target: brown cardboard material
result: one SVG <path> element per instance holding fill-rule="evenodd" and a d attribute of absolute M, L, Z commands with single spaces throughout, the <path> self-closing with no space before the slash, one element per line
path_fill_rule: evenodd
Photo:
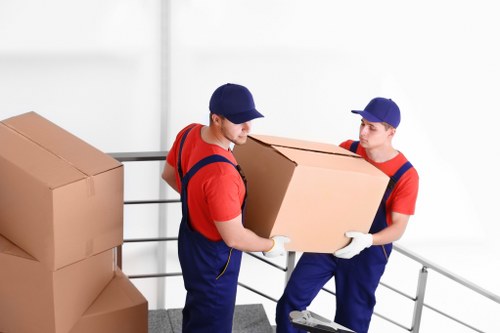
<path fill-rule="evenodd" d="M 25 333 L 39 332 L 54 333 L 67 333 L 80 318 L 107 284 L 113 279 L 114 271 L 113 250 L 109 250 L 55 271 L 51 271 L 38 261 L 4 237 L 0 235 L 0 332 Z"/>
<path fill-rule="evenodd" d="M 89 308 L 75 326 L 71 329 L 70 333 L 111 333 L 115 332 L 126 333 L 148 333 L 148 305 L 147 301 L 126 276 L 118 268 L 113 279 Z"/>
<path fill-rule="evenodd" d="M 119 162 L 32 111 L 0 122 L 0 212 L 0 233 L 52 270 L 60 268 L 122 244 L 123 240 L 123 165 Z"/>
<path fill-rule="evenodd" d="M 331 253 L 347 244 L 348 240 L 344 235 L 346 231 L 353 230 L 368 232 L 389 180 L 385 174 L 356 154 L 337 146 L 329 144 L 270 136 L 254 135 L 248 138 L 247 143 L 235 146 L 233 151 L 246 176 L 248 183 L 248 196 L 244 219 L 245 226 L 263 237 L 282 235 L 290 237 L 291 241 L 286 247 L 288 251 Z"/>

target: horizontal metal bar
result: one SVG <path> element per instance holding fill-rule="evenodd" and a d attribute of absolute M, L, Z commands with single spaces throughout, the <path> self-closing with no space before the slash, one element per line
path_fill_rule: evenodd
<path fill-rule="evenodd" d="M 269 261 L 261 257 L 256 255 L 253 253 L 249 252 L 245 252 L 246 254 L 255 258 L 269 265 L 281 270 L 281 271 L 285 272 L 289 269 L 287 267 L 283 267 Z"/>
<path fill-rule="evenodd" d="M 124 243 L 128 243 L 147 242 L 152 242 L 171 241 L 176 241 L 179 239 L 176 237 L 160 237 L 156 238 L 146 238 L 128 239 L 124 239 Z"/>
<path fill-rule="evenodd" d="M 440 310 L 429 305 L 424 303 L 423 306 L 445 317 L 470 329 L 480 333 L 486 333 L 466 323 L 447 314 Z"/>
<path fill-rule="evenodd" d="M 132 279 L 149 278 L 171 277 L 178 276 L 182 276 L 182 273 L 178 272 L 180 273 L 162 273 L 150 274 L 132 275 L 128 275 L 128 278 Z"/>
<path fill-rule="evenodd" d="M 325 287 L 321 288 L 322 290 L 332 295 L 336 296 L 336 293 L 329 289 Z"/>
<path fill-rule="evenodd" d="M 397 244 L 394 244 L 394 249 L 399 252 L 408 257 L 420 263 L 424 266 L 437 272 L 458 283 L 494 301 L 495 302 L 500 304 L 500 296 L 488 291 L 481 287 L 475 284 L 470 281 L 459 276 L 428 260 L 423 258 L 411 251 Z"/>
<path fill-rule="evenodd" d="M 179 203 L 181 202 L 180 199 L 158 199 L 156 200 L 139 200 L 125 201 L 124 203 L 125 205 L 142 204 L 150 204 L 169 203 Z"/>
<path fill-rule="evenodd" d="M 397 289 L 382 282 L 380 282 L 380 285 L 402 296 L 410 300 L 415 301 L 416 299 L 416 298 L 404 293 L 401 291 Z"/>
<path fill-rule="evenodd" d="M 383 319 L 408 331 L 410 331 L 410 329 L 395 321 L 390 319 L 387 317 L 376 312 L 374 312 L 374 315 L 376 315 Z M 336 293 L 329 289 L 325 287 L 324 287 L 320 289 L 334 296 L 336 296 Z"/>
<path fill-rule="evenodd" d="M 247 289 L 257 294 L 270 300 L 275 302 L 276 304 L 278 301 L 278 300 L 271 297 L 249 286 L 240 282 L 238 282 L 238 285 Z"/>
<path fill-rule="evenodd" d="M 169 151 L 151 151 L 149 152 L 123 152 L 107 153 L 112 157 L 121 162 L 126 162 L 135 161 L 133 162 L 142 161 L 161 161 L 165 159 Z"/>
<path fill-rule="evenodd" d="M 373 313 L 373 314 L 389 322 L 394 325 L 398 326 L 403 329 L 410 332 L 411 330 L 411 328 L 409 328 L 387 317 L 376 312 Z"/>

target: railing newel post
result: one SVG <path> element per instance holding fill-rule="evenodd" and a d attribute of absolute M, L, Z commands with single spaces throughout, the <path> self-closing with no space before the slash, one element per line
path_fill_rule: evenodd
<path fill-rule="evenodd" d="M 427 267 L 423 266 L 419 273 L 419 277 L 418 281 L 416 297 L 414 308 L 413 318 L 412 323 L 412 327 L 410 332 L 415 333 L 419 333 L 424 303 L 424 299 L 426 290 L 426 286 L 428 274 Z"/>
<path fill-rule="evenodd" d="M 286 270 L 285 279 L 285 285 L 289 280 L 292 273 L 295 267 L 296 254 L 297 253 L 293 251 L 289 251 L 287 254 Z"/>

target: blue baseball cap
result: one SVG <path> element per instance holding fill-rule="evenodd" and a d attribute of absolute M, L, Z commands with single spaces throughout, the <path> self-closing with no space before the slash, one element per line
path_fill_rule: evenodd
<path fill-rule="evenodd" d="M 212 95 L 210 100 L 209 107 L 210 112 L 224 117 L 235 124 L 239 124 L 264 116 L 256 110 L 252 94 L 250 92 L 246 87 L 237 84 L 227 83 L 217 88 Z"/>
<path fill-rule="evenodd" d="M 351 112 L 361 115 L 365 119 L 371 122 L 384 122 L 390 125 L 395 128 L 399 125 L 401 117 L 400 114 L 400 110 L 396 103 L 390 99 L 380 97 L 376 97 L 370 101 L 364 110 L 352 110 Z"/>

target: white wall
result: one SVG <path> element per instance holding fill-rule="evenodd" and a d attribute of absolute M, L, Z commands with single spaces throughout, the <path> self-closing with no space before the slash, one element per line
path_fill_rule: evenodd
<path fill-rule="evenodd" d="M 188 122 L 206 122 L 208 101 L 213 90 L 222 83 L 233 82 L 245 85 L 253 92 L 257 107 L 267 117 L 254 121 L 253 132 L 337 143 L 347 138 L 356 138 L 359 119 L 349 110 L 363 108 L 373 96 L 393 97 L 403 111 L 395 144 L 415 165 L 422 179 L 416 215 L 412 219 L 401 244 L 495 292 L 500 293 L 495 277 L 499 270 L 499 251 L 495 243 L 500 230 L 500 220 L 497 211 L 500 183 L 494 160 L 499 151 L 496 145 L 500 63 L 498 6 L 494 0 L 464 1 L 425 1 L 239 0 L 182 0 L 66 1 L 2 0 L 0 4 L 0 119 L 31 110 L 39 113 L 106 152 L 168 149 L 177 131 Z M 160 166 L 134 171 L 148 177 L 146 181 L 126 179 L 129 196 L 150 195 L 158 192 L 156 181 Z M 157 217 L 158 211 L 130 212 L 126 232 L 132 235 L 155 234 L 159 227 L 156 221 L 146 227 L 139 216 L 146 214 Z M 150 246 L 129 250 L 131 274 L 145 261 L 153 270 L 158 248 Z M 154 287 L 138 281 L 154 308 L 157 304 Z M 161 39 L 168 41 L 166 53 L 162 53 Z M 160 21 L 162 9 L 164 13 L 163 36 Z M 164 232 L 175 234 L 174 225 Z M 176 219 L 176 211 L 167 214 Z"/>
<path fill-rule="evenodd" d="M 51 0 L 42 2 L 30 0 L 13 1 L 3 0 L 0 5 L 0 114 L 2 118 L 30 111 L 35 111 L 57 123 L 106 152 L 160 149 L 158 140 L 160 109 L 159 105 L 160 53 L 159 2 L 153 0 L 139 1 L 129 0 L 116 2 L 107 0 L 75 1 Z"/>

